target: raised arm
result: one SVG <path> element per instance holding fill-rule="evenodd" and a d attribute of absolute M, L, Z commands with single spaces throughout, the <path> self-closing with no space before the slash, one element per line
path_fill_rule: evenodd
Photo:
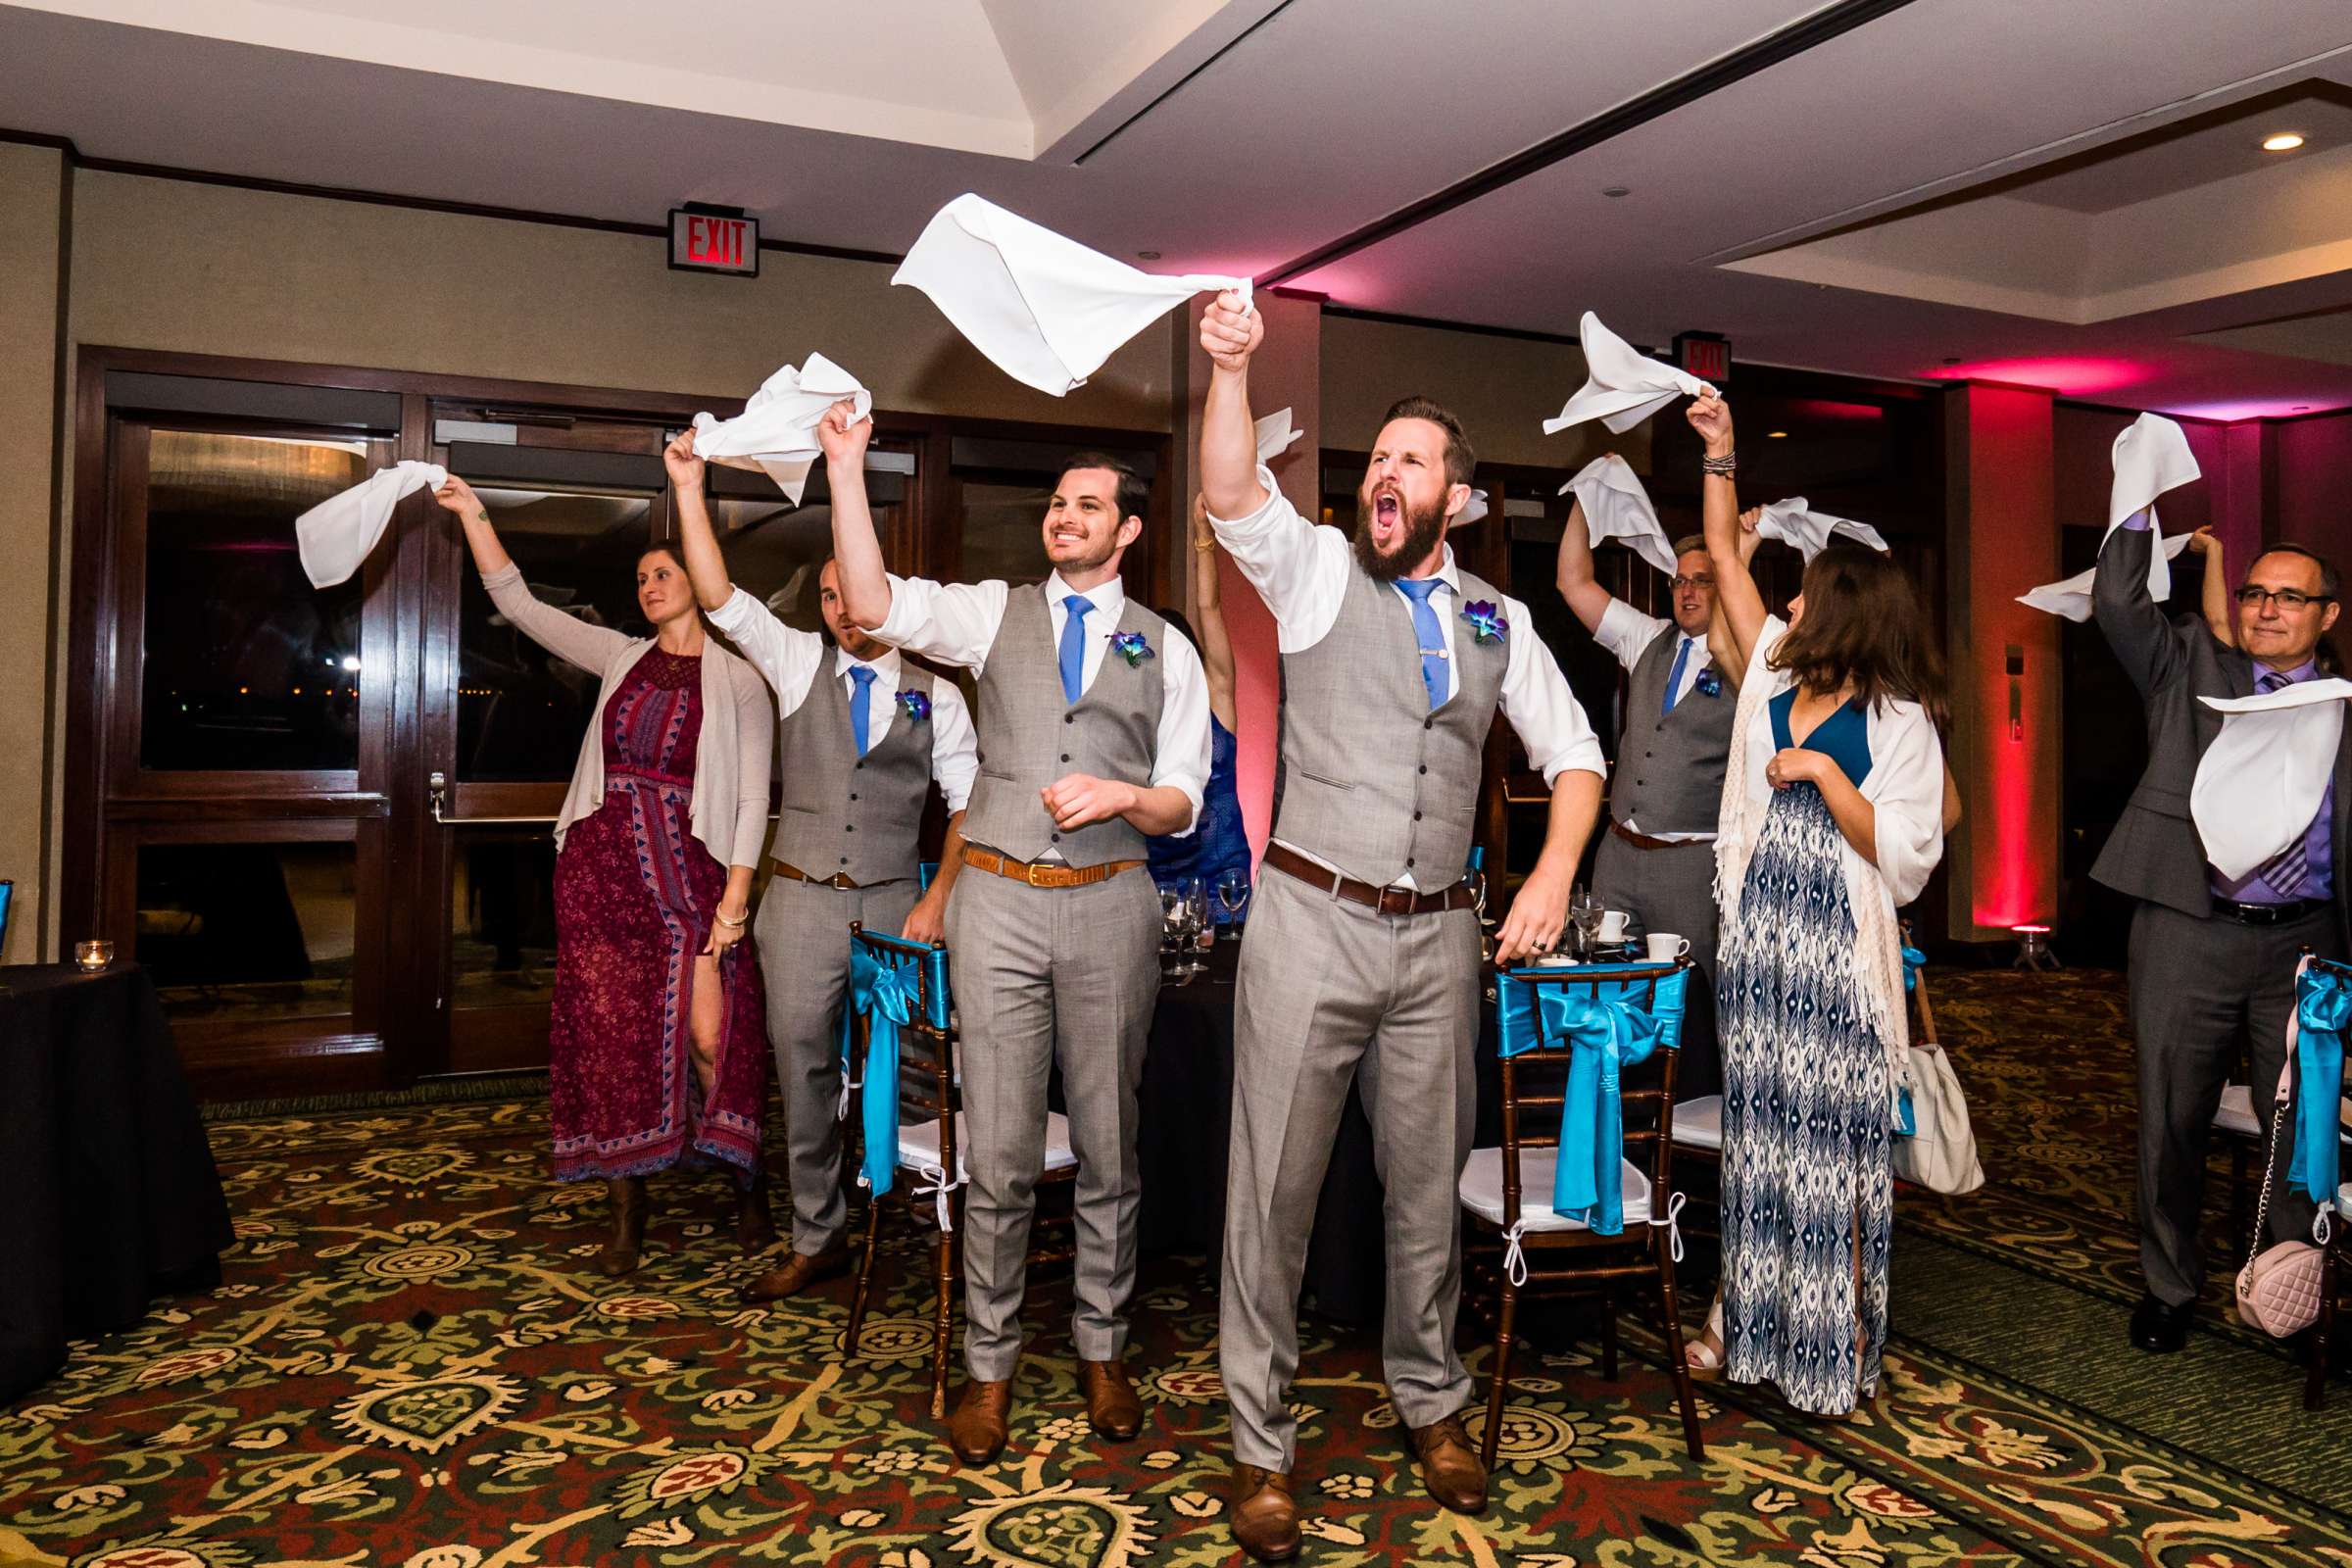
<path fill-rule="evenodd" d="M 478 572 L 497 610 L 528 637 L 553 654 L 599 677 L 632 639 L 615 630 L 591 625 L 536 599 L 498 538 L 488 513 L 467 482 L 454 475 L 434 493 L 435 502 L 459 517 Z"/>
<path fill-rule="evenodd" d="M 1590 524 L 1580 501 L 1573 501 L 1557 554 L 1556 579 L 1559 592 L 1588 631 L 1596 634 L 1614 597 L 1596 581 L 1592 552 Z"/>
<path fill-rule="evenodd" d="M 2109 531 L 2100 551 L 2092 591 L 2094 618 L 2105 640 L 2143 698 L 2179 677 L 2187 656 L 2163 611 L 2150 596 L 2147 580 L 2155 540 L 2143 512 Z"/>
<path fill-rule="evenodd" d="M 1743 671 L 1768 615 L 1740 538 L 1742 531 L 1735 479 L 1727 471 L 1702 473 L 1702 525 L 1716 584 L 1717 604 L 1732 639 L 1736 664 Z M 1734 425 L 1727 402 L 1711 392 L 1692 400 L 1686 416 L 1704 443 L 1707 459 L 1728 460 L 1735 456 Z"/>
<path fill-rule="evenodd" d="M 1716 598 L 1710 618 L 1708 644 L 1712 667 L 1737 691 L 1745 675 L 1745 662 L 1731 632 L 1720 593 Z M 1740 514 L 1739 548 L 1742 562 L 1750 562 L 1762 540 L 1757 528 L 1762 508 L 1752 508 Z"/>
<path fill-rule="evenodd" d="M 866 496 L 863 475 L 865 452 L 872 428 L 870 419 L 852 421 L 855 406 L 846 399 L 827 412 L 816 431 L 825 457 L 830 495 L 832 531 L 844 612 L 858 626 L 871 630 L 881 625 L 891 607 L 892 593 Z"/>
<path fill-rule="evenodd" d="M 2225 545 L 2208 524 L 2195 530 L 2187 548 L 2202 558 L 2200 609 L 2209 629 L 2224 646 L 2236 647 L 2233 607 L 2229 586 Z"/>
<path fill-rule="evenodd" d="M 1210 711 L 1229 732 L 1238 731 L 1236 661 L 1221 610 L 1221 588 L 1215 533 L 1209 521 L 1204 498 L 1196 495 L 1191 513 L 1192 556 L 1201 658 L 1207 683 Z"/>
<path fill-rule="evenodd" d="M 695 453 L 695 432 L 690 427 L 672 440 L 663 451 L 663 459 L 675 500 L 684 561 L 696 598 L 705 611 L 715 612 L 729 600 L 733 591 L 705 498 L 706 461 Z"/>
<path fill-rule="evenodd" d="M 1267 498 L 1257 476 L 1256 439 L 1249 401 L 1247 377 L 1249 359 L 1263 339 L 1263 318 L 1245 306 L 1238 292 L 1221 292 L 1203 314 L 1199 339 L 1213 364 L 1204 409 L 1200 452 L 1201 492 L 1209 514 L 1220 518 L 1241 518 L 1259 511 Z"/>

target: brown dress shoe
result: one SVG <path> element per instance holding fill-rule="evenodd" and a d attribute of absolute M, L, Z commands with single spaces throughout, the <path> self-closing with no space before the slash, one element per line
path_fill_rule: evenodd
<path fill-rule="evenodd" d="M 1078 1380 L 1087 1402 L 1088 1418 L 1094 1431 L 1102 1438 L 1120 1441 L 1133 1439 L 1140 1430 L 1144 1412 L 1120 1359 L 1091 1361 L 1081 1358 L 1078 1363 Z"/>
<path fill-rule="evenodd" d="M 846 1243 L 836 1241 L 815 1254 L 792 1253 L 784 1263 L 762 1273 L 744 1285 L 739 1292 L 740 1298 L 749 1301 L 776 1300 L 792 1297 L 815 1284 L 848 1272 L 850 1253 Z"/>
<path fill-rule="evenodd" d="M 618 1278 L 633 1272 L 640 1262 L 648 1206 L 644 1177 L 609 1178 L 607 1188 L 612 1231 L 595 1263 L 605 1276 Z"/>
<path fill-rule="evenodd" d="M 1290 1475 L 1237 1462 L 1233 1472 L 1229 1520 L 1235 1541 L 1250 1557 L 1262 1562 L 1284 1562 L 1296 1556 L 1300 1549 L 1301 1538 Z"/>
<path fill-rule="evenodd" d="M 961 1462 L 974 1467 L 994 1463 L 1006 1443 L 1011 1381 L 967 1380 L 956 1408 L 951 1415 L 948 1434 L 951 1447 Z"/>
<path fill-rule="evenodd" d="M 1409 1430 L 1426 1490 L 1441 1504 L 1454 1511 L 1472 1515 L 1485 1509 L 1487 1474 L 1458 1416 L 1450 1416 L 1429 1426 Z"/>

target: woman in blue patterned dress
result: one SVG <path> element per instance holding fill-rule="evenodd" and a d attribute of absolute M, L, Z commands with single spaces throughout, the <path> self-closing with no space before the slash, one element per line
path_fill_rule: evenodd
<path fill-rule="evenodd" d="M 1193 643 L 1201 657 L 1209 692 L 1212 747 L 1211 768 L 1198 821 L 1191 835 L 1154 837 L 1147 840 L 1148 868 L 1161 890 L 1180 888 L 1187 879 L 1200 878 L 1208 892 L 1211 917 L 1220 926 L 1240 919 L 1247 908 L 1227 909 L 1215 891 L 1224 872 L 1235 871 L 1246 888 L 1251 880 L 1251 858 L 1236 785 L 1238 712 L 1236 663 L 1222 614 L 1216 547 L 1200 498 L 1194 498 L 1191 557 L 1201 630 L 1198 637 L 1182 613 L 1168 609 L 1157 612 Z"/>
<path fill-rule="evenodd" d="M 1732 418 L 1721 397 L 1695 399 L 1688 416 L 1707 447 L 1702 506 L 1728 667 L 1743 670 L 1717 842 L 1721 924 L 1719 1010 L 1725 1081 L 1722 1167 L 1723 1293 L 1692 1359 L 1740 1382 L 1772 1381 L 1796 1409 L 1842 1417 L 1876 1393 L 1886 1333 L 1896 1098 L 1908 1073 L 1898 906 L 1916 897 L 1942 854 L 1946 792 L 1940 734 L 1946 715 L 1943 672 L 1911 583 L 1888 558 L 1845 541 L 1832 544 L 1809 563 L 1786 622 L 1768 613 L 1752 577 L 1736 496 Z"/>

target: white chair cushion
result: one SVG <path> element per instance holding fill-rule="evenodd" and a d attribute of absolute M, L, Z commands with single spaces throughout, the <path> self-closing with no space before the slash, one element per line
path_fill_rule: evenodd
<path fill-rule="evenodd" d="M 1678 1146 L 1721 1152 L 1723 1140 L 1723 1100 L 1721 1096 L 1707 1096 L 1677 1102 L 1674 1108 L 1672 1128 L 1673 1142 Z"/>
<path fill-rule="evenodd" d="M 940 1172 L 939 1124 L 935 1117 L 901 1125 L 898 1162 L 901 1167 L 929 1176 Z M 1068 1122 L 1062 1114 L 1048 1112 L 1043 1171 L 1074 1168 L 1078 1164 L 1073 1149 Z M 958 1161 L 956 1180 L 958 1186 L 968 1179 L 968 1137 L 964 1112 L 958 1111 L 956 1118 L 956 1140 Z"/>
<path fill-rule="evenodd" d="M 2226 1133 L 2250 1139 L 2259 1138 L 2262 1132 L 2254 1110 L 2250 1086 L 2231 1083 L 2224 1087 L 2219 1104 L 2212 1120 L 2213 1127 Z"/>
<path fill-rule="evenodd" d="M 1589 1230 L 1585 1221 L 1557 1213 L 1550 1205 L 1557 1152 L 1555 1148 L 1527 1148 L 1520 1151 L 1521 1196 L 1520 1218 L 1527 1231 Z M 1474 1149 L 1458 1185 L 1461 1204 L 1472 1213 L 1497 1226 L 1504 1223 L 1502 1149 L 1496 1148 Z M 1646 1174 L 1630 1160 L 1621 1160 L 1623 1219 L 1628 1227 L 1651 1221 L 1651 1186 Z"/>

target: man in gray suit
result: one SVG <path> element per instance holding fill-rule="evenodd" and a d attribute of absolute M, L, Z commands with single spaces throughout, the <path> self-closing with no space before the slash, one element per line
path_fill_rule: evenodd
<path fill-rule="evenodd" d="M 962 1091 L 970 1187 L 964 1206 L 966 1385 L 949 1427 L 951 1448 L 969 1465 L 992 1462 L 1006 1442 L 1035 1185 L 1044 1165 L 1049 1069 L 1059 1064 L 1077 1171 L 1074 1342 L 1090 1423 L 1104 1438 L 1133 1438 L 1144 1414 L 1123 1367 L 1140 1204 L 1137 1089 L 1158 983 L 1159 897 L 1144 867 L 1146 836 L 1192 832 L 1210 766 L 1206 678 L 1193 646 L 1124 595 L 1119 561 L 1142 530 L 1149 487 L 1114 457 L 1075 455 L 1047 506 L 1042 532 L 1051 571 L 1041 585 L 950 585 L 887 575 L 858 479 L 835 479 L 832 525 L 849 615 L 888 643 L 976 672 L 982 760 L 964 824 L 964 866 L 946 913 L 952 983 L 960 1016 Z"/>
<path fill-rule="evenodd" d="M 1670 584 L 1671 621 L 1648 616 L 1609 593 L 1595 578 L 1589 529 L 1580 506 L 1572 508 L 1557 557 L 1557 586 L 1572 612 L 1630 676 L 1615 780 L 1609 792 L 1609 829 L 1597 852 L 1592 893 L 1605 908 L 1628 911 L 1631 935 L 1669 931 L 1687 938 L 1706 982 L 1691 993 L 1676 1060 L 1677 1093 L 1686 1099 L 1720 1093 L 1721 1074 L 1712 1021 L 1717 926 L 1713 848 L 1737 700 L 1737 686 L 1712 667 L 1708 632 L 1715 606 L 1714 578 L 1703 539 L 1695 534 L 1675 542 L 1676 573 Z"/>
<path fill-rule="evenodd" d="M 1284 673 L 1283 796 L 1240 962 L 1219 1362 L 1231 1408 L 1236 1458 L 1230 1518 L 1238 1544 L 1262 1561 L 1294 1556 L 1301 1541 L 1290 1475 L 1297 1432 L 1284 1398 L 1298 1362 L 1298 1303 L 1313 1209 L 1351 1079 L 1371 1119 L 1385 1206 L 1387 1384 L 1432 1496 L 1460 1512 L 1483 1508 L 1487 1478 L 1458 1417 L 1471 1386 L 1451 1344 L 1460 1290 L 1459 1179 L 1472 1146 L 1480 940 L 1465 876 L 1487 735 L 1499 710 L 1553 792 L 1543 852 L 1497 933 L 1501 960 L 1551 951 L 1559 937 L 1578 861 L 1596 815 L 1604 763 L 1597 742 L 1524 607 L 1458 566 L 1445 534 L 1469 499 L 1473 455 L 1454 416 L 1428 399 L 1405 399 L 1382 425 L 1361 488 L 1354 537 L 1301 517 L 1257 462 L 1246 373 L 1263 319 L 1226 292 L 1204 314 L 1200 339 L 1213 364 L 1200 457 L 1202 489 L 1217 536 L 1275 616 Z"/>
<path fill-rule="evenodd" d="M 2130 993 L 2139 1056 L 2138 1199 L 2145 1296 L 2132 1318 L 2132 1343 L 2154 1353 L 2180 1349 L 2204 1279 L 2200 1225 L 2207 1132 L 2241 1039 L 2251 1045 L 2253 1102 L 2268 1131 L 2300 950 L 2340 958 L 2348 949 L 2343 889 L 2352 795 L 2352 732 L 2339 743 L 2331 783 L 2313 820 L 2282 854 L 2233 882 L 2208 863 L 2189 808 L 2198 763 L 2219 732 L 2222 718 L 2201 697 L 2246 697 L 2318 676 L 2333 664 L 2322 640 L 2339 613 L 2337 573 L 2323 558 L 2299 546 L 2276 544 L 2255 559 L 2237 595 L 2235 650 L 2216 638 L 2198 615 L 2168 620 L 2147 591 L 2153 537 L 2144 512 L 2109 533 L 2099 560 L 2093 594 L 2096 622 L 2146 702 L 2149 749 L 2148 766 L 2092 871 L 2098 881 L 2137 900 L 2130 937 Z M 2282 1187 L 2271 1199 L 2271 1237 L 2285 1241 L 2308 1233 L 2313 1205 Z"/>
<path fill-rule="evenodd" d="M 755 927 L 766 994 L 766 1024 L 785 1108 L 793 1220 L 792 1254 L 743 1288 L 747 1300 L 786 1298 L 849 1267 L 842 1186 L 840 1020 L 851 967 L 850 923 L 920 943 L 940 940 L 951 886 L 959 867 L 960 820 L 977 771 L 976 737 L 962 695 L 849 621 L 843 612 L 837 564 L 828 559 L 818 570 L 819 612 L 831 640 L 788 626 L 765 605 L 732 584 L 710 519 L 690 430 L 665 452 L 673 481 L 686 564 L 698 599 L 716 625 L 765 677 L 778 698 L 781 808 L 773 840 L 771 876 Z M 943 864 L 930 890 L 919 893 L 918 835 L 934 780 L 950 809 Z M 861 467 L 866 424 L 824 436 Z"/>

